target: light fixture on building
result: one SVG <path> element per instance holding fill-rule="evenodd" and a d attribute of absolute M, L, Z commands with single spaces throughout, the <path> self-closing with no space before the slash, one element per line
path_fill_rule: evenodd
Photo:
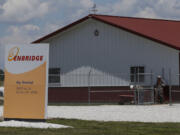
<path fill-rule="evenodd" d="M 94 32 L 95 37 L 96 36 L 99 36 L 99 31 L 96 29 Z"/>

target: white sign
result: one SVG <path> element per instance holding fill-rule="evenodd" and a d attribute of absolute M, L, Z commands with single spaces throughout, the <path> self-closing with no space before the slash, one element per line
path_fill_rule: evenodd
<path fill-rule="evenodd" d="M 6 46 L 5 51 L 5 86 L 4 109 L 4 118 L 7 119 L 45 119 L 47 118 L 47 114 L 48 80 L 48 71 L 49 49 L 49 45 L 47 44 L 32 44 L 28 45 L 10 45 Z"/>

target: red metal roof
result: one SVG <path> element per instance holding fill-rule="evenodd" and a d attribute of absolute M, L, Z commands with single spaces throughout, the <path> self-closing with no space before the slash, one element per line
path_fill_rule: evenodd
<path fill-rule="evenodd" d="M 163 44 L 170 47 L 180 50 L 180 21 L 165 20 L 155 19 L 136 18 L 128 17 L 111 16 L 103 15 L 89 15 L 65 27 L 47 35 L 33 42 L 34 43 L 39 43 L 57 34 L 66 30 L 71 27 L 84 21 L 88 19 L 88 18 L 92 18 L 105 23 L 119 28 L 130 32 L 144 37 L 149 39 Z"/>

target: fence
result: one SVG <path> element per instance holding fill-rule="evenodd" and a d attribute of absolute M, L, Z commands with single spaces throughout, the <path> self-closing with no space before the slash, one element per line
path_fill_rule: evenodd
<path fill-rule="evenodd" d="M 137 103 L 135 104 L 153 104 L 154 102 L 154 73 L 150 72 L 152 73 L 138 73 L 137 76 L 142 75 L 143 75 L 147 78 L 149 78 L 148 81 L 149 82 L 143 83 L 139 83 L 139 78 L 136 84 L 136 88 L 137 86 L 136 91 L 137 91 L 135 95 L 137 98 Z"/>
<path fill-rule="evenodd" d="M 113 98 L 120 101 L 122 99 L 127 100 L 125 99 L 130 99 L 133 103 L 138 104 L 151 104 L 155 103 L 154 98 L 155 100 L 154 87 L 156 82 L 155 78 L 159 75 L 153 73 L 153 72 L 148 73 L 126 74 L 128 73 L 104 74 L 99 74 L 88 72 L 90 73 L 84 74 L 71 74 L 53 75 L 49 75 L 54 82 L 49 83 L 49 87 L 87 87 L 88 91 L 88 103 L 92 103 L 95 99 L 99 97 L 104 97 L 97 101 L 101 102 L 114 101 L 116 100 L 110 100 Z M 180 75 L 175 72 L 174 72 L 169 69 L 168 74 L 168 80 L 166 83 L 165 93 L 166 97 L 166 102 L 167 100 L 171 106 L 174 103 L 180 103 Z M 4 74 L 0 74 L 0 86 L 3 86 L 4 78 Z"/>
<path fill-rule="evenodd" d="M 180 103 L 180 74 L 178 73 L 179 74 L 172 72 L 174 71 L 169 70 L 169 104 L 172 105 L 174 103 Z M 173 83 L 173 80 L 175 79 L 171 79 L 174 78 L 176 79 L 174 80 L 178 80 L 178 83 Z"/>
<path fill-rule="evenodd" d="M 119 100 L 119 102 L 126 102 L 128 101 L 132 103 L 139 104 L 152 104 L 154 103 L 153 78 L 153 74 L 151 73 L 141 73 L 137 74 L 139 73 L 135 74 L 130 74 L 130 79 L 125 81 L 129 82 L 125 85 L 129 87 L 128 88 L 122 87 L 121 82 L 120 85 L 115 89 L 111 89 L 107 87 L 105 90 L 101 90 L 101 88 L 96 88 L 96 90 L 92 90 L 91 85 L 89 85 L 88 90 L 89 98 L 88 96 L 89 101 L 87 102 L 91 103 L 91 99 L 93 99 L 93 97 L 99 94 L 106 96 L 111 96 L 113 92 L 114 93 L 117 93 L 113 95 L 115 96 L 110 98 L 113 98 Z M 124 78 L 123 77 L 122 75 L 118 77 L 120 77 L 120 78 Z M 139 78 L 141 77 L 141 81 L 138 80 L 140 80 Z M 131 90 L 130 88 L 131 86 Z M 107 103 L 107 100 L 106 101 Z"/>
<path fill-rule="evenodd" d="M 128 99 L 132 101 L 133 103 L 138 104 L 150 104 L 154 103 L 154 94 L 153 89 L 154 79 L 154 75 L 151 71 L 151 73 L 138 73 L 134 74 L 122 73 L 106 74 L 108 73 L 92 73 L 91 71 L 86 74 L 80 74 L 82 73 L 76 74 L 68 74 L 54 75 L 50 75 L 52 81 L 53 80 L 55 81 L 50 83 L 49 82 L 49 87 L 87 87 L 88 91 L 88 103 L 97 102 L 117 102 L 121 100 L 122 99 Z M 129 86 L 134 86 L 131 90 Z"/>

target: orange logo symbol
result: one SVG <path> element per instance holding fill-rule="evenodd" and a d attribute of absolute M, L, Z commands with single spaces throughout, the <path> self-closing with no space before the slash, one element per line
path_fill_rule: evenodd
<path fill-rule="evenodd" d="M 13 59 L 18 56 L 19 50 L 19 48 L 17 47 L 12 47 L 14 48 L 10 49 L 8 58 L 8 62 L 9 61 L 15 60 Z"/>

